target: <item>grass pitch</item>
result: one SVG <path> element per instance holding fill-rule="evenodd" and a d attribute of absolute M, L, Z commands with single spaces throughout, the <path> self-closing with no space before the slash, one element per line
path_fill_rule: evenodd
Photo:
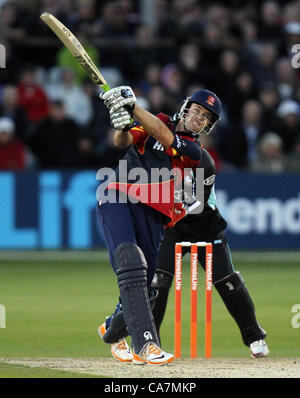
<path fill-rule="evenodd" d="M 65 253 L 61 256 L 48 252 L 25 252 L 17 255 L 13 254 L 0 257 L 0 303 L 6 307 L 6 328 L 0 329 L 0 358 L 46 357 L 59 358 L 67 357 L 80 358 L 88 358 L 111 357 L 109 346 L 103 343 L 97 333 L 97 326 L 113 311 L 118 299 L 118 291 L 116 279 L 104 253 Z M 299 344 L 300 328 L 292 328 L 292 307 L 300 301 L 299 279 L 300 273 L 300 256 L 289 257 L 286 262 L 284 254 L 269 257 L 261 253 L 250 256 L 233 253 L 234 268 L 241 272 L 254 302 L 258 319 L 268 334 L 267 341 L 273 358 L 291 358 L 300 357 L 300 349 Z M 238 329 L 215 290 L 213 290 L 213 346 L 212 357 L 249 358 L 249 349 L 243 345 Z M 190 307 L 189 262 L 187 257 L 184 267 L 183 318 L 182 330 L 183 334 L 183 357 L 189 357 L 189 325 Z M 174 299 L 173 288 L 161 333 L 163 349 L 172 352 L 174 348 Z M 199 344 L 198 355 L 204 357 L 204 272 L 201 272 L 198 301 L 199 311 Z M 11 368 L 4 364 L 0 368 L 0 375 L 9 374 Z M 10 373 L 16 372 L 16 377 L 22 377 L 22 368 L 17 368 Z"/>

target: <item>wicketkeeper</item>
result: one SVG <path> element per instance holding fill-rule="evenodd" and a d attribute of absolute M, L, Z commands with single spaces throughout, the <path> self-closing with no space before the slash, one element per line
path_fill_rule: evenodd
<path fill-rule="evenodd" d="M 152 285 L 159 293 L 153 312 L 155 322 L 158 334 L 165 314 L 169 292 L 173 282 L 175 263 L 175 244 L 182 241 L 195 242 L 207 241 L 213 243 L 213 273 L 212 280 L 215 287 L 240 330 L 244 344 L 250 348 L 251 357 L 264 357 L 270 352 L 265 341 L 266 333 L 259 324 L 256 318 L 254 305 L 248 291 L 241 274 L 234 270 L 229 249 L 224 232 L 227 224 L 218 210 L 214 188 L 215 178 L 215 163 L 207 151 L 203 148 L 200 166 L 204 168 L 204 193 L 205 207 L 202 213 L 188 215 L 177 222 L 174 227 L 172 222 L 167 229 L 159 251 L 157 270 Z M 205 269 L 205 248 L 199 247 L 198 252 L 200 265 Z M 187 247 L 182 247 L 183 256 L 189 251 Z"/>

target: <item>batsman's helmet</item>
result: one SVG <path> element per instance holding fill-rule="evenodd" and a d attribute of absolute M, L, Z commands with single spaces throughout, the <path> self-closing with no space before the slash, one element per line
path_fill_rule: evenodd
<path fill-rule="evenodd" d="M 191 105 L 191 104 L 195 103 L 202 106 L 210 112 L 210 117 L 209 121 L 202 131 L 200 132 L 191 131 L 192 135 L 196 137 L 200 135 L 207 135 L 211 132 L 215 125 L 221 117 L 222 105 L 221 101 L 216 94 L 208 90 L 198 90 L 191 96 L 186 98 L 183 104 L 177 117 L 179 119 L 183 118 L 184 119 Z"/>

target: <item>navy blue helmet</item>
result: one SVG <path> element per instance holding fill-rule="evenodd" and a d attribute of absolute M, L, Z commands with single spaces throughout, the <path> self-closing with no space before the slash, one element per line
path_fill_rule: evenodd
<path fill-rule="evenodd" d="M 211 132 L 215 125 L 221 117 L 222 105 L 220 100 L 216 94 L 208 90 L 198 90 L 191 96 L 186 98 L 184 102 L 178 115 L 179 119 L 183 118 L 185 125 L 186 130 L 191 132 L 193 136 L 197 137 L 200 135 L 207 135 Z M 195 131 L 189 127 L 186 120 L 186 116 L 188 113 L 190 106 L 194 103 L 200 105 L 206 109 L 210 112 L 209 118 L 205 126 L 199 131 Z"/>

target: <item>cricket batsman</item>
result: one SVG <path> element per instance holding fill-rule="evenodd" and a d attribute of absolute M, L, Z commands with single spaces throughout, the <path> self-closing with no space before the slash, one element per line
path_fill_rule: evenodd
<path fill-rule="evenodd" d="M 185 215 L 183 204 L 174 203 L 174 194 L 178 180 L 172 179 L 159 182 L 159 188 L 163 189 L 167 186 L 173 194 L 168 203 L 150 202 L 151 194 L 144 197 L 136 196 L 129 179 L 126 183 L 118 181 L 121 171 L 118 167 L 115 173 L 116 178 L 109 181 L 106 192 L 116 194 L 116 204 L 105 200 L 105 196 L 99 198 L 97 210 L 100 225 L 109 252 L 111 264 L 116 274 L 120 293 L 120 300 L 113 315 L 107 318 L 98 331 L 105 342 L 110 344 L 113 356 L 120 361 L 139 364 L 163 365 L 174 361 L 174 356 L 161 350 L 152 310 L 157 297 L 151 286 L 156 269 L 159 246 L 163 238 L 165 226 L 171 222 L 175 222 L 178 214 Z M 149 189 L 148 193 L 157 188 L 157 184 L 151 184 L 150 174 L 153 167 L 182 170 L 181 179 L 185 168 L 198 168 L 203 155 L 203 150 L 196 141 L 200 134 L 209 134 L 219 119 L 221 111 L 221 102 L 215 94 L 207 90 L 199 90 L 186 99 L 175 119 L 161 113 L 156 117 L 138 105 L 132 89 L 126 86 L 120 86 L 100 95 L 109 110 L 111 122 L 115 129 L 114 142 L 116 147 L 129 147 L 128 151 L 124 158 L 127 162 L 128 172 L 136 167 L 142 168 L 149 176 L 149 183 L 140 186 L 140 190 Z M 124 338 L 131 335 L 132 351 Z M 124 195 L 129 199 L 139 199 L 134 204 L 131 200 L 124 201 Z M 139 122 L 132 123 L 132 117 Z"/>

